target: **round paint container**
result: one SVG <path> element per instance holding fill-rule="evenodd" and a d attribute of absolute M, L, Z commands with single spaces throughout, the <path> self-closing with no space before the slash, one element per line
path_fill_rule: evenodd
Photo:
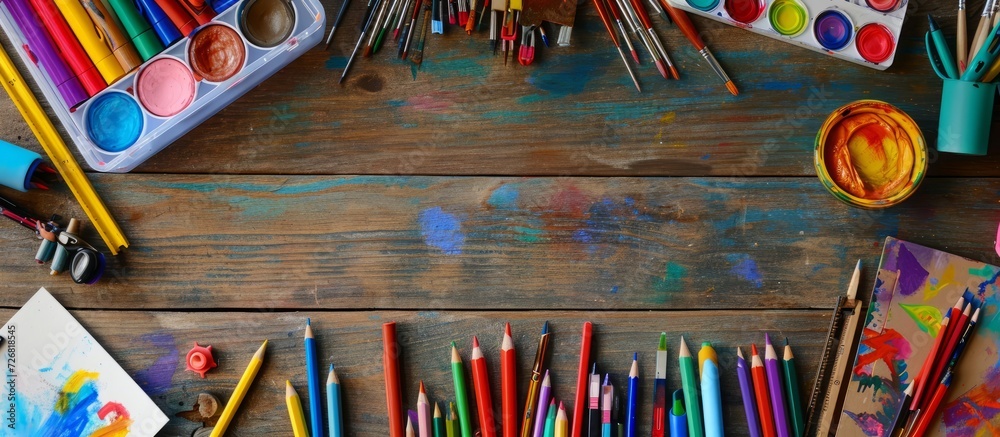
<path fill-rule="evenodd" d="M 827 50 L 838 51 L 846 47 L 853 37 L 853 26 L 849 18 L 843 12 L 833 9 L 829 9 L 819 14 L 815 20 L 814 25 L 814 35 L 818 43 Z"/>
<path fill-rule="evenodd" d="M 774 31 L 784 36 L 793 37 L 800 35 L 806 29 L 809 19 L 809 15 L 805 6 L 797 0 L 776 0 L 768 7 L 768 15 L 769 23 Z"/>
<path fill-rule="evenodd" d="M 296 18 L 293 5 L 285 0 L 247 0 L 243 5 L 239 15 L 239 27 L 242 33 L 250 43 L 258 47 L 267 48 L 275 47 L 288 39 L 294 30 Z"/>
<path fill-rule="evenodd" d="M 856 36 L 856 47 L 862 58 L 870 62 L 877 64 L 881 63 L 889 59 L 892 54 L 895 47 L 895 41 L 891 32 L 884 26 L 878 23 L 870 23 L 861 27 Z"/>
<path fill-rule="evenodd" d="M 100 95 L 91 101 L 84 110 L 84 123 L 88 137 L 96 146 L 105 151 L 113 153 L 117 153 L 125 150 L 136 142 L 142 133 L 144 125 L 144 116 L 141 108 L 132 96 L 122 92 L 112 91 Z"/>
<path fill-rule="evenodd" d="M 720 0 L 687 0 L 688 4 L 692 7 L 701 11 L 710 12 L 718 7 Z"/>
<path fill-rule="evenodd" d="M 211 24 L 200 29 L 189 41 L 187 53 L 191 68 L 195 74 L 210 82 L 222 82 L 232 77 L 241 71 L 245 64 L 246 58 L 246 45 L 235 29 L 222 24 Z"/>
<path fill-rule="evenodd" d="M 898 9 L 903 4 L 903 0 L 866 0 L 867 5 L 873 9 L 880 12 L 891 12 Z"/>
<path fill-rule="evenodd" d="M 757 20 L 762 14 L 765 9 L 764 1 L 758 0 L 725 0 L 724 7 L 727 13 L 732 19 L 740 23 L 749 24 Z"/>
<path fill-rule="evenodd" d="M 850 103 L 836 110 L 826 119 L 816 137 L 814 162 L 817 174 L 823 186 L 838 199 L 850 205 L 870 209 L 883 208 L 898 204 L 913 194 L 923 180 L 927 167 L 927 147 L 921 131 L 915 121 L 901 110 L 887 103 L 874 100 L 862 100 Z"/>
<path fill-rule="evenodd" d="M 178 59 L 170 57 L 161 57 L 145 65 L 136 76 L 135 84 L 136 94 L 143 107 L 153 115 L 161 117 L 170 117 L 178 114 L 188 107 L 194 100 L 196 93 L 196 83 L 190 69 Z"/>

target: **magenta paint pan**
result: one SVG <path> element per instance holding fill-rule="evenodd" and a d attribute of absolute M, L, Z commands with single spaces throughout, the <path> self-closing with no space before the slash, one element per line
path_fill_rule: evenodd
<path fill-rule="evenodd" d="M 212 24 L 201 28 L 197 32 L 191 39 L 187 50 L 190 66 L 196 76 L 210 82 L 224 82 L 239 73 L 245 65 L 246 57 L 246 44 L 234 28 L 221 24 Z"/>
<path fill-rule="evenodd" d="M 181 61 L 172 57 L 161 57 L 145 65 L 136 76 L 135 85 L 136 94 L 143 107 L 151 114 L 161 117 L 170 117 L 178 114 L 188 107 L 194 100 L 196 93 L 196 83 L 192 71 Z"/>

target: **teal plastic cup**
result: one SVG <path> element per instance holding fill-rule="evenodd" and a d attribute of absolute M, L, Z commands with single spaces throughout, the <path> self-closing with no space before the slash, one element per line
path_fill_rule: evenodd
<path fill-rule="evenodd" d="M 997 84 L 944 79 L 938 129 L 937 150 L 943 152 L 972 155 L 987 155 L 994 100 L 997 90 Z"/>

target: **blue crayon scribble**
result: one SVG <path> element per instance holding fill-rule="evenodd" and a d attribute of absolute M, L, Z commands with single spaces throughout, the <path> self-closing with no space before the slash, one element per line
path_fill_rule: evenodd
<path fill-rule="evenodd" d="M 760 288 L 763 284 L 761 275 L 759 272 L 757 264 L 748 254 L 729 254 L 726 259 L 732 264 L 731 273 L 742 279 L 752 283 L 755 287 Z"/>
<path fill-rule="evenodd" d="M 152 333 L 141 336 L 140 340 L 147 342 L 159 350 L 167 352 L 158 358 L 152 365 L 145 369 L 136 372 L 134 378 L 137 384 L 149 395 L 159 395 L 169 390 L 172 385 L 172 379 L 179 362 L 179 353 L 172 335 L 165 333 Z"/>
<path fill-rule="evenodd" d="M 424 238 L 427 245 L 433 246 L 441 250 L 446 254 L 451 255 L 455 255 L 460 254 L 465 240 L 465 236 L 461 230 L 461 221 L 453 215 L 445 212 L 439 207 L 427 208 L 419 214 L 419 222 L 421 230 L 421 234 Z"/>

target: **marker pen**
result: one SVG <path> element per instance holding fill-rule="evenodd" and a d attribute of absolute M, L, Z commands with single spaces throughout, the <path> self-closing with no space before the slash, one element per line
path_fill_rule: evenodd
<path fill-rule="evenodd" d="M 25 0 L 3 0 L 11 14 L 16 25 L 24 36 L 30 57 L 36 61 L 58 91 L 61 97 L 68 107 L 72 108 L 86 100 L 89 96 L 82 86 L 78 78 L 72 74 L 69 68 L 59 55 L 48 33 L 44 29 L 34 11 Z"/>
<path fill-rule="evenodd" d="M 82 6 L 89 16 L 101 37 L 106 42 L 115 58 L 126 74 L 141 65 L 142 60 L 131 42 L 112 18 L 110 13 L 100 0 L 79 0 Z"/>
<path fill-rule="evenodd" d="M 164 47 L 156 34 L 152 29 L 147 21 L 141 16 L 133 3 L 129 0 L 109 0 L 109 4 L 122 23 L 122 25 L 134 44 L 144 62 L 164 50 Z"/>
<path fill-rule="evenodd" d="M 87 54 L 98 70 L 105 81 L 110 84 L 115 82 L 126 74 L 121 65 L 112 54 L 106 38 L 102 38 L 99 28 L 92 21 L 83 7 L 78 0 L 54 0 L 55 5 L 61 13 Z"/>
<path fill-rule="evenodd" d="M 155 0 L 156 4 L 159 5 L 182 35 L 187 36 L 191 36 L 193 32 L 198 26 L 197 22 L 177 0 Z"/>
<path fill-rule="evenodd" d="M 203 25 L 208 23 L 216 16 L 216 12 L 203 0 L 177 0 L 187 11 L 190 15 L 196 19 L 199 25 Z"/>
<path fill-rule="evenodd" d="M 177 27 L 173 24 L 164 11 L 154 0 L 136 0 L 139 12 L 151 26 L 157 36 L 164 46 L 168 47 L 183 37 Z"/>
<path fill-rule="evenodd" d="M 51 0 L 29 0 L 32 7 L 47 30 L 54 43 L 56 49 L 79 80 L 88 94 L 92 96 L 106 88 L 107 84 L 83 49 L 76 37 Z"/>

